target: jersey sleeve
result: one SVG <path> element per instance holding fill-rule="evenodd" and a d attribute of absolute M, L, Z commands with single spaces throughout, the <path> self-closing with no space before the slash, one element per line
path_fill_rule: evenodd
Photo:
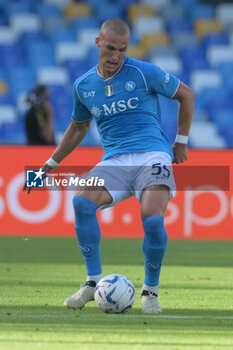
<path fill-rule="evenodd" d="M 76 81 L 73 86 L 73 109 L 71 117 L 72 119 L 73 120 L 77 122 L 81 122 L 92 119 L 93 116 L 92 115 L 82 101 L 80 97 L 80 94 L 78 88 L 78 84 Z"/>
<path fill-rule="evenodd" d="M 164 71 L 157 66 L 151 63 L 150 63 L 145 66 L 144 72 L 148 86 L 150 92 L 160 94 L 166 97 L 171 98 L 174 96 L 178 89 L 180 81 L 177 77 L 170 73 Z"/>

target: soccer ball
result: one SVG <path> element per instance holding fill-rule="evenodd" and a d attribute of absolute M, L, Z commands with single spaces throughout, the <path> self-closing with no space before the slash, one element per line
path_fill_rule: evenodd
<path fill-rule="evenodd" d="M 131 281 L 126 277 L 122 275 L 118 274 L 111 274 L 102 278 L 98 283 L 95 288 L 94 297 L 96 303 L 100 310 L 106 313 L 124 313 L 131 309 L 134 303 L 136 297 L 136 293 L 135 288 Z"/>

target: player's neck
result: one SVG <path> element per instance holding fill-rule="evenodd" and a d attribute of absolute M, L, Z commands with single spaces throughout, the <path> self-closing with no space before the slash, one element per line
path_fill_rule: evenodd
<path fill-rule="evenodd" d="M 109 74 L 105 72 L 104 71 L 102 67 L 101 68 L 99 64 L 96 69 L 97 70 L 97 74 L 102 78 L 105 80 L 108 79 L 108 80 L 114 77 L 114 76 L 118 74 L 118 73 L 121 69 L 123 65 L 124 61 L 123 61 L 120 67 L 113 73 Z"/>

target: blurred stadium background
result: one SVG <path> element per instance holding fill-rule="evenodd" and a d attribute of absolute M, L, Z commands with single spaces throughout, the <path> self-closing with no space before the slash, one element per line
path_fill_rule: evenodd
<path fill-rule="evenodd" d="M 0 0 L 0 144 L 26 145 L 26 136 L 24 128 L 24 117 L 27 106 L 24 101 L 27 93 L 38 83 L 44 83 L 50 86 L 56 135 L 56 142 L 58 142 L 70 122 L 70 116 L 72 109 L 72 86 L 75 80 L 87 70 L 97 63 L 98 53 L 94 40 L 103 21 L 111 17 L 119 17 L 128 22 L 132 31 L 132 36 L 128 55 L 155 63 L 165 70 L 174 74 L 192 87 L 196 96 L 194 120 L 190 136 L 190 147 L 195 148 L 222 149 L 233 148 L 233 78 L 233 1 L 169 0 L 85 0 L 81 1 L 59 0 Z M 176 132 L 176 117 L 177 103 L 160 97 L 164 126 L 173 143 Z M 94 121 L 90 130 L 82 145 L 95 146 L 100 144 Z"/>

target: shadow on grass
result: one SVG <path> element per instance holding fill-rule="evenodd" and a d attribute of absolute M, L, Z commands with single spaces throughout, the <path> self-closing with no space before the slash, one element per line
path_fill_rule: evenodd
<path fill-rule="evenodd" d="M 178 349 L 196 348 L 200 350 L 200 346 L 206 349 L 212 349 L 214 348 L 219 349 L 219 343 L 214 344 L 214 340 L 207 342 L 200 341 L 194 342 L 185 342 L 179 343 L 156 339 L 155 337 L 144 342 L 140 341 L 131 341 L 130 339 L 127 341 L 116 341 L 110 340 L 105 334 L 104 340 L 100 340 L 93 337 L 89 340 L 88 337 L 84 340 L 60 340 L 56 341 L 52 340 L 42 340 L 44 339 L 36 340 L 29 339 L 21 340 L 12 340 L 8 338 L 0 340 L 0 343 L 12 344 L 16 343 L 28 345 L 29 344 L 37 344 L 52 345 L 50 346 L 57 345 L 62 345 L 91 346 L 93 347 L 93 344 L 95 344 L 95 349 L 99 344 L 108 348 L 112 346 L 117 346 L 121 347 L 123 346 L 127 346 L 127 348 L 131 346 L 140 346 L 148 349 L 149 346 L 174 346 Z M 232 349 L 232 344 L 227 344 L 224 340 L 221 344 L 221 349 L 226 348 Z M 133 338 L 132 333 L 131 336 Z M 176 347 L 179 346 L 179 348 Z"/>
<path fill-rule="evenodd" d="M 226 320 L 229 324 L 233 324 L 232 310 L 192 309 L 168 309 L 164 308 L 162 314 L 143 314 L 140 307 L 135 305 L 127 314 L 106 314 L 100 311 L 94 301 L 89 303 L 84 309 L 80 310 L 67 309 L 63 306 L 45 305 L 13 305 L 15 306 L 3 305 L 0 306 L 0 318 L 1 322 L 12 321 L 17 323 L 19 319 L 24 319 L 26 323 L 29 322 L 35 322 L 42 321 L 51 322 L 66 323 L 66 322 L 70 323 L 72 319 L 81 319 L 91 323 L 96 321 L 97 318 L 104 322 L 110 322 L 114 323 L 119 321 L 130 320 L 135 321 L 144 319 L 153 320 L 166 320 L 166 322 L 182 322 L 186 320 L 194 322 L 206 319 L 213 321 L 221 322 Z"/>
<path fill-rule="evenodd" d="M 0 239 L 0 262 L 17 263 L 49 263 L 53 264 L 57 263 L 72 264 L 83 263 L 83 259 L 80 252 L 75 238 L 44 238 L 32 237 L 28 238 L 22 237 L 2 237 Z M 232 267 L 233 251 L 233 241 L 183 241 L 169 241 L 167 254 L 164 263 L 166 265 L 199 266 L 203 266 Z M 131 265 L 136 263 L 143 265 L 142 240 L 138 239 L 102 239 L 101 245 L 102 259 L 103 264 L 126 264 Z"/>
<path fill-rule="evenodd" d="M 47 287 L 56 288 L 70 288 L 70 293 L 74 292 L 75 290 L 79 289 L 80 285 L 83 281 L 79 281 L 71 282 L 64 280 L 63 282 L 59 281 L 37 281 L 31 280 L 13 279 L 15 280 L 0 279 L 1 287 L 6 287 L 13 288 L 18 287 L 23 289 L 24 287 L 35 288 L 39 293 L 44 288 L 49 288 Z M 214 287 L 211 285 L 206 285 L 205 282 L 199 282 L 195 281 L 196 285 L 192 285 L 188 283 L 180 283 L 176 282 L 167 284 L 164 281 L 161 288 L 166 291 L 173 290 L 194 290 L 198 291 L 200 290 L 208 292 L 211 291 L 232 291 L 232 286 L 216 285 Z M 140 290 L 142 282 L 133 281 L 134 285 L 137 290 Z"/>

